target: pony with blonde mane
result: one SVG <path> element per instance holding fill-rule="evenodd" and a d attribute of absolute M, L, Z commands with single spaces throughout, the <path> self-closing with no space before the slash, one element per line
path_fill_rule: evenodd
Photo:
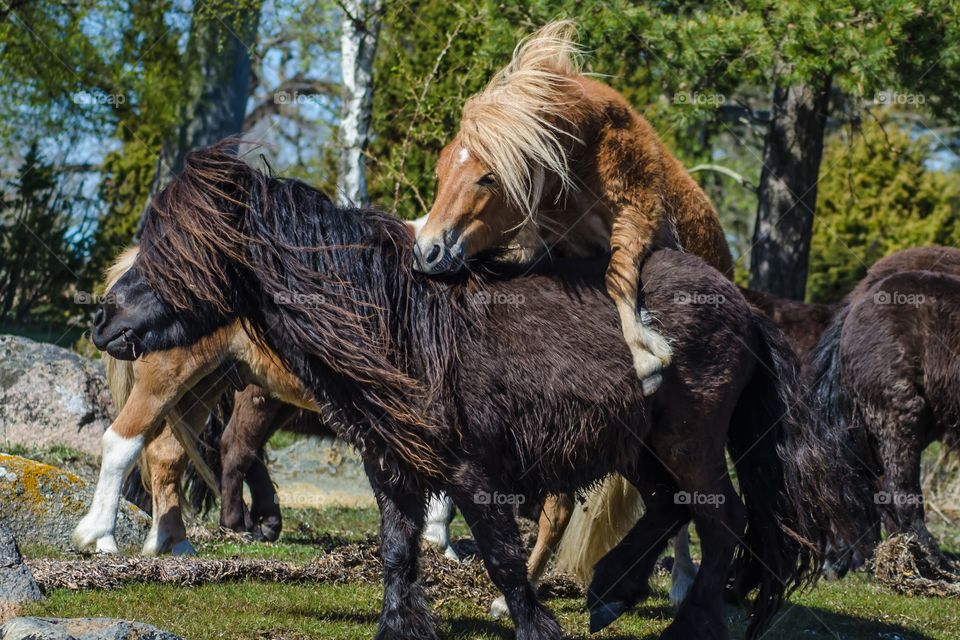
<path fill-rule="evenodd" d="M 568 254 L 611 252 L 605 287 L 617 306 L 622 332 L 631 350 L 635 368 L 647 395 L 654 393 L 662 381 L 661 370 L 671 362 L 670 340 L 656 332 L 654 319 L 638 307 L 639 273 L 646 256 L 657 247 L 681 248 L 695 254 L 726 275 L 732 275 L 732 259 L 716 212 L 701 188 L 663 144 L 652 127 L 616 90 L 583 74 L 574 22 L 562 21 L 550 23 L 518 45 L 510 62 L 492 78 L 484 91 L 465 102 L 459 133 L 441 152 L 437 165 L 438 191 L 427 220 L 417 235 L 415 266 L 426 274 L 457 271 L 474 255 L 509 244 L 526 223 L 534 225 L 543 249 Z"/>

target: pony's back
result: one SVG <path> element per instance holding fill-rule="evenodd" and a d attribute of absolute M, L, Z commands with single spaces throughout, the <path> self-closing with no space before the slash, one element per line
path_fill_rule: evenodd
<path fill-rule="evenodd" d="M 860 401 L 852 409 L 865 411 L 869 416 L 872 403 L 884 404 L 894 395 L 902 397 L 898 410 L 906 414 L 916 414 L 918 421 L 929 415 L 932 421 L 956 432 L 960 417 L 960 398 L 956 393 L 960 372 L 956 362 L 956 351 L 960 346 L 957 336 L 957 322 L 960 312 L 960 271 L 956 274 L 925 270 L 894 273 L 881 278 L 852 301 L 841 342 L 841 356 L 844 362 L 845 384 L 853 387 Z"/>

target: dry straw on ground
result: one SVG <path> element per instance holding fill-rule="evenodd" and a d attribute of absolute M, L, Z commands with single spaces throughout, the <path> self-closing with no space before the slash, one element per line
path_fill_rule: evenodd
<path fill-rule="evenodd" d="M 379 584 L 382 578 L 382 566 L 376 542 L 368 541 L 338 547 L 306 564 L 267 560 L 245 559 L 215 559 L 176 557 L 153 558 L 133 557 L 104 557 L 87 560 L 29 560 L 28 564 L 42 589 L 116 589 L 130 583 L 141 582 L 188 586 L 250 579 L 285 583 L 314 583 L 337 584 L 352 582 Z M 449 561 L 433 547 L 425 547 L 421 558 L 422 580 L 429 594 L 439 602 L 455 599 L 472 601 L 484 607 L 499 594 L 490 581 L 481 562 L 475 559 L 459 563 Z M 583 589 L 571 579 L 558 575 L 546 581 L 542 589 L 551 595 L 561 597 L 582 597 Z"/>
<path fill-rule="evenodd" d="M 896 535 L 881 543 L 877 548 L 875 554 L 875 576 L 879 582 L 899 593 L 918 596 L 960 597 L 960 567 L 954 567 L 952 571 L 943 566 L 944 558 L 932 555 L 913 535 Z"/>

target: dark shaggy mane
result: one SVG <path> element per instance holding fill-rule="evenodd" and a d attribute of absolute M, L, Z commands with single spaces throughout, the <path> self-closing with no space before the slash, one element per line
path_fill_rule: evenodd
<path fill-rule="evenodd" d="M 200 303 L 220 313 L 246 317 L 251 338 L 270 345 L 284 363 L 310 388 L 321 375 L 343 376 L 369 403 L 355 403 L 376 408 L 361 416 L 398 455 L 428 474 L 440 474 L 438 452 L 428 443 L 430 430 L 441 424 L 432 405 L 441 385 L 449 383 L 450 367 L 463 332 L 463 297 L 451 294 L 456 289 L 413 276 L 412 240 L 404 222 L 380 211 L 339 208 L 322 192 L 298 180 L 281 179 L 249 165 L 235 154 L 236 140 L 232 140 L 189 154 L 182 174 L 154 198 L 145 220 L 143 239 L 137 266 L 162 299 L 179 311 L 189 312 Z M 330 372 L 311 371 L 310 356 L 328 365 Z M 271 341 L 271 335 L 284 336 L 286 350 Z M 259 300 L 257 308 L 241 308 L 244 300 Z M 282 306 L 284 313 L 271 313 Z"/>

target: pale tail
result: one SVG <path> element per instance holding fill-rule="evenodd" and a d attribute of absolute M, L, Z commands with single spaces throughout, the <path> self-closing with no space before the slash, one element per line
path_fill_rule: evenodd
<path fill-rule="evenodd" d="M 584 503 L 576 505 L 555 557 L 558 569 L 575 576 L 584 584 L 589 584 L 592 579 L 594 565 L 611 549 L 616 545 L 637 522 L 643 511 L 643 503 L 638 491 L 620 475 L 612 475 L 605 480 L 602 485 L 588 494 Z"/>

